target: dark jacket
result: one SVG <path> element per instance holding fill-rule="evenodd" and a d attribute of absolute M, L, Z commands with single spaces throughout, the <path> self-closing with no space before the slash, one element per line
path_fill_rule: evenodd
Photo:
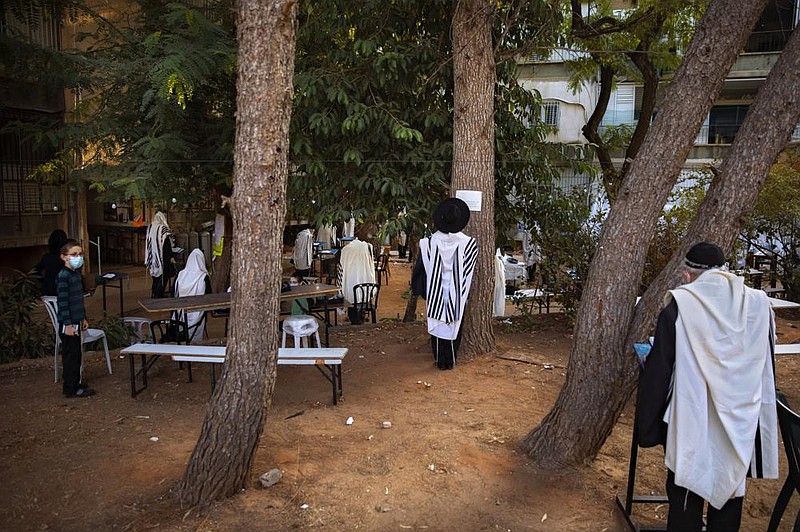
<path fill-rule="evenodd" d="M 646 359 L 645 366 L 639 381 L 637 400 L 636 420 L 639 445 L 643 447 L 652 447 L 658 445 L 666 445 L 667 425 L 662 419 L 669 401 L 670 389 L 675 360 L 675 341 L 676 337 L 675 326 L 678 315 L 678 306 L 676 301 L 672 300 L 669 305 L 662 310 L 658 318 L 653 346 Z"/>
<path fill-rule="evenodd" d="M 56 296 L 56 279 L 59 273 L 64 266 L 64 262 L 61 258 L 59 253 L 48 252 L 44 254 L 38 264 L 34 267 L 34 271 L 42 277 L 42 294 L 48 296 Z"/>

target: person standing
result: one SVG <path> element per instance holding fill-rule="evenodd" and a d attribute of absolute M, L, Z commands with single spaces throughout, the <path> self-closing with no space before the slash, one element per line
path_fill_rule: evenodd
<path fill-rule="evenodd" d="M 62 246 L 60 254 L 64 267 L 58 274 L 56 281 L 57 303 L 57 314 L 62 351 L 63 377 L 63 395 L 68 398 L 77 398 L 88 397 L 97 393 L 92 389 L 81 383 L 82 349 L 81 332 L 88 328 L 85 309 L 82 277 L 79 271 L 84 263 L 83 250 L 76 240 L 69 240 Z"/>
<path fill-rule="evenodd" d="M 424 271 L 424 295 L 426 302 L 427 322 L 434 358 L 439 369 L 453 369 L 456 363 L 460 326 L 470 288 L 478 253 L 477 240 L 461 232 L 470 219 L 469 207 L 462 199 L 448 198 L 437 206 L 433 214 L 433 223 L 437 230 L 430 238 L 422 238 L 419 243 L 419 250 L 422 267 L 417 266 L 412 277 L 412 286 L 415 294 L 421 295 L 421 277 Z"/>
<path fill-rule="evenodd" d="M 301 279 L 310 275 L 313 256 L 313 246 L 314 240 L 313 233 L 310 227 L 306 225 L 298 234 L 296 238 L 293 253 L 293 259 L 295 267 L 295 276 Z"/>
<path fill-rule="evenodd" d="M 64 268 L 64 262 L 61 257 L 61 248 L 68 240 L 65 232 L 60 229 L 55 229 L 50 235 L 48 239 L 48 252 L 44 254 L 34 268 L 35 273 L 42 277 L 42 294 L 46 296 L 56 296 L 56 280 L 59 273 Z"/>
<path fill-rule="evenodd" d="M 356 236 L 353 240 L 342 247 L 339 253 L 340 257 L 339 270 L 339 282 L 344 300 L 352 306 L 348 310 L 349 318 L 352 324 L 362 324 L 363 316 L 351 305 L 355 304 L 353 287 L 359 284 L 376 282 L 375 271 L 375 264 L 372 245 Z"/>
<path fill-rule="evenodd" d="M 205 257 L 201 249 L 194 249 L 188 257 L 185 268 L 178 274 L 175 284 L 175 290 L 177 297 L 184 297 L 211 293 L 211 286 L 210 279 L 205 262 Z M 189 335 L 189 343 L 197 343 L 202 340 L 205 329 L 205 312 L 187 312 L 186 319 Z M 183 320 L 183 311 L 176 311 L 174 319 Z"/>
<path fill-rule="evenodd" d="M 668 471 L 666 487 L 669 502 L 668 531 L 701 531 L 704 503 L 708 502 L 707 531 L 737 531 L 740 526 L 746 477 L 777 478 L 778 449 L 773 357 L 775 335 L 774 316 L 765 293 L 745 286 L 744 279 L 724 270 L 724 254 L 717 245 L 703 242 L 693 246 L 687 253 L 682 274 L 685 284 L 667 293 L 668 304 L 659 315 L 652 347 L 639 382 L 637 413 L 639 444 L 645 448 L 663 444 Z"/>
<path fill-rule="evenodd" d="M 145 263 L 152 278 L 151 297 L 156 298 L 164 297 L 171 278 L 175 276 L 172 236 L 166 217 L 162 212 L 156 212 L 148 229 L 146 238 Z"/>

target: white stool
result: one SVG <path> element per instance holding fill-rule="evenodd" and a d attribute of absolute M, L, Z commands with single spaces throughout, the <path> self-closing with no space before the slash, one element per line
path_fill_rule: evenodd
<path fill-rule="evenodd" d="M 282 347 L 286 347 L 287 334 L 294 336 L 294 348 L 301 347 L 297 344 L 302 343 L 304 347 L 309 347 L 307 338 L 313 335 L 316 339 L 317 347 L 322 347 L 318 333 L 319 325 L 316 319 L 309 315 L 291 315 L 283 321 Z"/>

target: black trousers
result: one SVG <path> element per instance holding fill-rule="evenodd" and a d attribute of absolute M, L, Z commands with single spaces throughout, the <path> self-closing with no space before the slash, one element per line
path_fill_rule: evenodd
<path fill-rule="evenodd" d="M 82 360 L 81 343 L 81 339 L 80 335 L 70 336 L 61 333 L 62 358 L 63 372 L 62 370 L 63 392 L 66 395 L 72 395 L 76 393 L 79 388 L 80 380 L 80 371 Z"/>
<path fill-rule="evenodd" d="M 435 362 L 438 368 L 443 370 L 448 369 L 453 369 L 455 365 L 457 356 L 457 352 L 460 342 L 460 335 L 454 340 L 449 340 L 431 336 L 431 344 Z"/>
<path fill-rule="evenodd" d="M 698 495 L 682 487 L 675 485 L 673 471 L 668 471 L 666 489 L 669 502 L 669 508 L 667 528 L 668 532 L 700 532 L 703 524 L 703 510 L 705 501 Z M 743 501 L 743 497 L 731 498 L 720 510 L 708 505 L 706 529 L 707 532 L 737 532 L 740 527 Z"/>

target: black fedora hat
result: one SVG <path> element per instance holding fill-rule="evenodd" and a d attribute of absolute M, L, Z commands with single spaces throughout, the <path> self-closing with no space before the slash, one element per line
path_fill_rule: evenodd
<path fill-rule="evenodd" d="M 461 231 L 467 224 L 470 218 L 470 213 L 468 205 L 462 200 L 458 198 L 448 198 L 440 203 L 435 209 L 433 213 L 433 222 L 436 229 L 444 233 L 453 233 Z"/>

